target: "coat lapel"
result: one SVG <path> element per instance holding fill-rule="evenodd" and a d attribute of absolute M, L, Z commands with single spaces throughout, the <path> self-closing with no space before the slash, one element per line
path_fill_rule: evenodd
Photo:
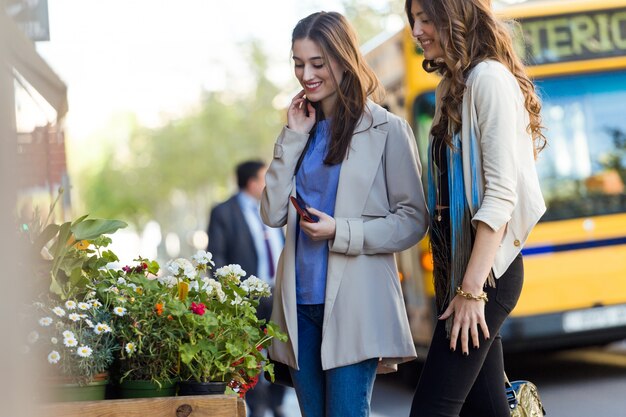
<path fill-rule="evenodd" d="M 387 122 L 386 113 L 383 109 L 368 102 L 367 110 L 357 125 L 347 157 L 343 161 L 339 179 L 335 207 L 335 217 L 354 218 L 360 218 L 364 208 L 371 187 L 378 169 L 385 146 L 388 132 L 375 127 Z"/>
<path fill-rule="evenodd" d="M 352 139 L 350 149 L 346 159 L 342 163 L 336 198 L 334 216 L 340 218 L 361 218 L 371 188 L 381 162 L 387 138 L 387 131 L 375 127 L 387 122 L 386 110 L 368 101 L 368 109 L 358 124 Z M 349 256 L 334 256 L 331 251 L 329 259 L 326 288 L 325 323 L 330 317 L 346 264 Z"/>

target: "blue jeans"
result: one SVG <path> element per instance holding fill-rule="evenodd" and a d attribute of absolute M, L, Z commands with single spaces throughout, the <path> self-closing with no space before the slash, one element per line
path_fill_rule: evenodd
<path fill-rule="evenodd" d="M 324 313 L 324 304 L 316 305 L 297 305 L 298 335 L 298 358 L 299 370 L 290 368 L 291 374 L 303 417 L 368 417 L 370 412 L 370 404 L 377 366 L 378 358 L 369 359 L 358 363 L 323 371 L 321 363 L 322 326 Z"/>

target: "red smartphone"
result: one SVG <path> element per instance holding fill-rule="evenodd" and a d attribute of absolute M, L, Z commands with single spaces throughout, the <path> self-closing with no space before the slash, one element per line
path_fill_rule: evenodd
<path fill-rule="evenodd" d="M 307 206 L 302 199 L 298 197 L 290 196 L 291 203 L 293 204 L 298 213 L 306 222 L 315 223 L 319 221 L 319 217 L 316 216 L 308 212 L 306 209 Z"/>

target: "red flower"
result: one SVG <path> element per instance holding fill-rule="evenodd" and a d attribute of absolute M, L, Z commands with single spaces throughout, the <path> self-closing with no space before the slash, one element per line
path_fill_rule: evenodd
<path fill-rule="evenodd" d="M 205 313 L 206 309 L 206 306 L 202 303 L 198 303 L 192 302 L 190 309 L 194 314 L 201 315 L 201 316 Z"/>
<path fill-rule="evenodd" d="M 240 359 L 232 363 L 231 366 L 234 367 L 239 365 L 243 363 L 244 362 L 244 358 L 240 358 Z"/>

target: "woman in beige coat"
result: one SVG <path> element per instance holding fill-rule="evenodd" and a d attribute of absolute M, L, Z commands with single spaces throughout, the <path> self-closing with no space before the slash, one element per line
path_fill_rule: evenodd
<path fill-rule="evenodd" d="M 301 20 L 293 31 L 292 46 L 295 74 L 303 89 L 293 100 L 288 110 L 288 124 L 277 139 L 273 160 L 268 170 L 261 208 L 263 222 L 273 227 L 287 226 L 286 244 L 278 265 L 272 318 L 289 336 L 287 343 L 275 342 L 270 350 L 271 359 L 289 365 L 303 417 L 367 417 L 375 373 L 393 370 L 396 364 L 413 359 L 416 355 L 407 320 L 394 254 L 417 243 L 425 233 L 427 212 L 421 184 L 419 159 L 413 135 L 407 123 L 367 99 L 380 90 L 378 81 L 361 56 L 353 29 L 341 14 L 320 12 Z M 300 197 L 316 222 L 304 221 L 290 202 L 290 197 Z"/>

